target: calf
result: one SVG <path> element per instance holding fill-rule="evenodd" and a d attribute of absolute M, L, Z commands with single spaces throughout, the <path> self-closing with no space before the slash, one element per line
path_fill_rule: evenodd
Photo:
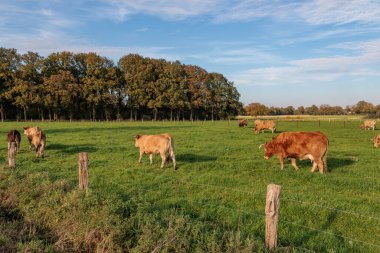
<path fill-rule="evenodd" d="M 293 167 L 297 170 L 299 170 L 296 164 L 296 159 L 303 160 L 310 159 L 313 164 L 311 171 L 313 173 L 318 165 L 319 172 L 322 173 L 327 172 L 327 156 L 329 141 L 327 137 L 323 133 L 319 132 L 285 132 L 280 134 L 276 137 L 272 138 L 272 141 L 265 144 L 265 154 L 264 158 L 268 159 L 276 153 L 280 161 L 281 169 L 282 171 L 283 167 L 283 161 L 285 158 L 289 158 Z"/>
<path fill-rule="evenodd" d="M 26 135 L 29 143 L 29 149 L 31 150 L 33 146 L 32 143 L 32 137 L 35 133 L 43 131 L 40 129 L 42 128 L 36 127 L 38 126 L 33 127 L 25 126 L 27 127 L 23 127 L 24 131 L 24 135 Z"/>
<path fill-rule="evenodd" d="M 35 155 L 35 159 L 37 159 L 39 157 L 43 158 L 44 156 L 43 152 L 46 145 L 46 135 L 41 131 L 34 133 L 31 137 L 31 142 L 35 149 L 36 154 Z"/>
<path fill-rule="evenodd" d="M 239 123 L 239 127 L 245 127 L 243 128 L 247 127 L 248 123 L 248 120 L 246 119 L 240 119 Z"/>
<path fill-rule="evenodd" d="M 375 130 L 376 124 L 376 120 L 364 120 L 361 126 L 359 127 L 362 129 L 367 130 L 371 130 L 369 129 Z"/>
<path fill-rule="evenodd" d="M 257 120 L 256 120 L 254 121 L 255 125 L 255 132 L 257 135 L 260 131 L 264 132 L 265 129 L 269 129 L 273 134 L 276 130 L 276 125 L 275 121 L 269 120 L 265 121 Z"/>
<path fill-rule="evenodd" d="M 161 134 L 157 135 L 135 135 L 135 147 L 139 147 L 140 150 L 139 161 L 140 164 L 143 154 L 149 154 L 150 164 L 152 164 L 153 154 L 160 154 L 162 159 L 161 168 L 163 168 L 167 160 L 166 156 L 166 152 L 168 152 L 173 162 L 174 169 L 176 169 L 176 163 L 175 156 L 173 148 L 173 141 L 171 135 L 167 134 Z"/>
<path fill-rule="evenodd" d="M 15 147 L 17 154 L 20 148 L 21 136 L 19 131 L 15 130 L 10 130 L 7 135 L 8 146 L 8 150 L 9 150 L 11 143 L 14 142 L 16 143 Z"/>

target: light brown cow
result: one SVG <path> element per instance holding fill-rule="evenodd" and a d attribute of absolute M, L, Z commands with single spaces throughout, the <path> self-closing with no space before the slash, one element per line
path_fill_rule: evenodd
<path fill-rule="evenodd" d="M 281 169 L 282 171 L 283 167 L 283 162 L 285 158 L 289 158 L 293 167 L 297 170 L 299 170 L 296 164 L 296 159 L 303 160 L 310 159 L 313 164 L 311 171 L 313 173 L 318 165 L 319 172 L 322 173 L 327 172 L 327 154 L 328 150 L 329 142 L 328 138 L 323 133 L 319 132 L 285 132 L 280 134 L 276 137 L 272 138 L 272 141 L 265 144 L 265 154 L 264 158 L 268 159 L 276 153 L 280 161 Z"/>
<path fill-rule="evenodd" d="M 171 135 L 166 133 L 167 134 L 149 135 L 135 135 L 135 147 L 139 147 L 140 150 L 139 161 L 140 164 L 143 154 L 149 154 L 150 164 L 152 164 L 153 154 L 160 154 L 162 159 L 161 168 L 163 168 L 167 160 L 166 155 L 167 151 L 173 162 L 174 169 L 176 169 L 176 162 L 175 158 L 173 140 Z"/>
<path fill-rule="evenodd" d="M 43 158 L 44 156 L 44 149 L 46 145 L 46 135 L 41 131 L 34 133 L 31 137 L 31 142 L 35 149 L 36 154 L 35 155 L 35 159 L 37 159 L 39 157 Z"/>
<path fill-rule="evenodd" d="M 373 140 L 374 146 L 376 148 L 380 146 L 380 133 L 375 137 L 374 138 Z"/>
<path fill-rule="evenodd" d="M 40 132 L 42 132 L 41 128 L 36 126 L 34 127 L 33 127 L 25 126 L 27 127 L 23 127 L 24 131 L 24 135 L 26 135 L 29 143 L 29 149 L 31 150 L 33 146 L 32 145 L 32 137 L 35 133 Z"/>
<path fill-rule="evenodd" d="M 260 131 L 264 132 L 265 129 L 268 129 L 272 131 L 273 134 L 276 130 L 276 125 L 275 121 L 269 120 L 264 121 L 258 120 L 256 120 L 254 121 L 255 125 L 255 132 L 257 135 Z"/>
<path fill-rule="evenodd" d="M 369 129 L 375 130 L 376 126 L 376 120 L 364 120 L 361 126 L 359 127 L 362 129 L 367 130 L 371 130 Z"/>

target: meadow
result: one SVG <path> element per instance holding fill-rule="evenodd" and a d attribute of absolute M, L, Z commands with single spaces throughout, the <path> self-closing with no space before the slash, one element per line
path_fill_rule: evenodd
<path fill-rule="evenodd" d="M 266 252 L 264 245 L 265 231 L 265 217 L 264 210 L 267 185 L 273 183 L 282 185 L 279 226 L 279 252 L 380 252 L 380 246 L 380 179 L 379 149 L 374 149 L 371 140 L 378 132 L 359 130 L 360 121 L 324 121 L 320 124 L 315 121 L 293 122 L 280 121 L 277 127 L 278 132 L 289 131 L 322 131 L 328 136 L 330 143 L 327 163 L 329 172 L 324 174 L 310 172 L 311 161 L 297 161 L 301 171 L 296 172 L 288 161 L 281 172 L 277 156 L 264 161 L 263 152 L 258 146 L 276 135 L 269 132 L 254 135 L 251 120 L 248 128 L 239 128 L 237 121 L 175 122 L 9 122 L 1 123 L 0 136 L 4 136 L 0 150 L 0 250 L 19 251 L 27 250 L 50 252 L 62 251 L 83 252 Z M 34 153 L 28 150 L 26 138 L 22 136 L 21 151 L 16 157 L 16 169 L 7 169 L 7 145 L 5 137 L 8 130 L 15 128 L 21 131 L 24 125 L 39 125 L 48 136 L 45 158 L 34 161 Z M 170 161 L 164 170 L 160 169 L 161 158 L 156 154 L 153 165 L 149 164 L 149 157 L 144 155 L 142 164 L 138 164 L 138 149 L 134 147 L 134 134 L 156 134 L 165 132 L 172 133 L 178 169 L 174 171 Z M 90 188 L 87 194 L 78 191 L 78 152 L 89 152 L 89 166 Z"/>

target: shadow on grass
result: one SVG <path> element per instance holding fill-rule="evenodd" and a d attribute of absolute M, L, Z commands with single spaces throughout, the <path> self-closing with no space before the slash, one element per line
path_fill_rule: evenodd
<path fill-rule="evenodd" d="M 165 125 L 161 126 L 147 125 L 146 126 L 140 125 L 126 125 L 128 126 L 110 127 L 88 127 L 84 126 L 79 128 L 77 127 L 70 128 L 54 129 L 47 129 L 46 131 L 47 135 L 54 133 L 76 133 L 83 132 L 87 133 L 96 132 L 96 133 L 101 132 L 106 132 L 113 133 L 116 131 L 127 131 L 136 130 L 137 132 L 142 131 L 150 130 L 153 132 L 160 129 L 160 133 L 168 132 L 168 130 L 175 129 L 190 128 L 193 126 L 187 125 L 181 125 L 171 126 Z"/>
<path fill-rule="evenodd" d="M 176 160 L 179 161 L 188 163 L 205 162 L 212 161 L 216 161 L 217 157 L 201 155 L 191 154 L 178 154 L 180 155 L 176 155 Z"/>
<path fill-rule="evenodd" d="M 69 154 L 73 154 L 83 152 L 94 152 L 98 150 L 93 144 L 75 145 L 57 144 L 49 144 L 51 145 L 47 145 L 47 149 L 50 150 L 57 150 L 64 153 Z"/>
<path fill-rule="evenodd" d="M 327 163 L 328 171 L 330 171 L 354 164 L 356 162 L 355 157 L 342 158 L 334 157 L 328 157 L 327 159 Z"/>
<path fill-rule="evenodd" d="M 8 204 L 12 202 L 12 197 L 10 202 L 8 199 L 8 194 L 4 192 L 0 192 L 0 232 L 2 240 L 0 244 L 0 252 L 32 252 L 26 249 L 30 248 L 29 245 L 36 245 L 36 242 L 44 241 L 44 245 L 38 245 L 36 251 L 37 252 L 45 252 L 45 247 L 51 245 L 58 241 L 58 237 L 50 230 L 35 223 L 26 220 L 23 215 L 16 206 Z"/>

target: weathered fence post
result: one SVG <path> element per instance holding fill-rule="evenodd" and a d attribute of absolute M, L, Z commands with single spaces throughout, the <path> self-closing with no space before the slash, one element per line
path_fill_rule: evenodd
<path fill-rule="evenodd" d="M 15 166 L 15 147 L 16 143 L 14 142 L 10 142 L 9 146 L 8 147 L 8 162 L 9 168 L 14 168 Z"/>
<path fill-rule="evenodd" d="M 79 186 L 80 190 L 86 190 L 87 192 L 88 186 L 88 153 L 86 152 L 83 152 L 79 153 L 79 163 L 78 161 L 79 168 Z"/>
<path fill-rule="evenodd" d="M 321 125 L 321 120 L 319 120 L 319 128 Z"/>
<path fill-rule="evenodd" d="M 265 244 L 267 248 L 271 251 L 273 251 L 277 249 L 278 234 L 277 234 L 279 214 L 280 198 L 281 186 L 273 184 L 269 184 L 267 187 L 266 205 L 265 209 L 266 219 Z"/>

